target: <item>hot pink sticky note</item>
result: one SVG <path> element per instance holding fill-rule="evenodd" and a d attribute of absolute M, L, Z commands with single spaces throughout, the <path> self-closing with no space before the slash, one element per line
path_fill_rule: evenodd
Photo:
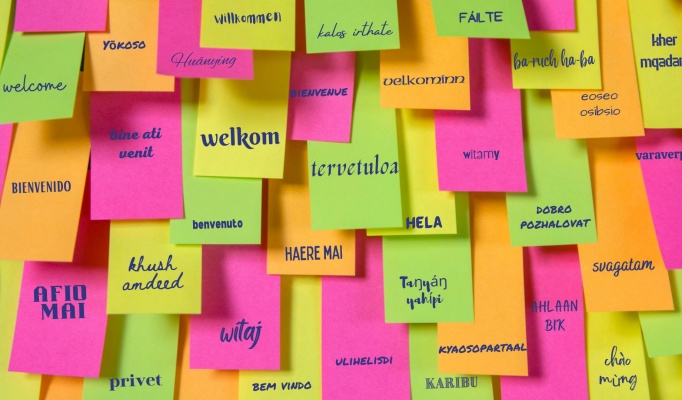
<path fill-rule="evenodd" d="M 638 153 L 634 155 L 639 159 L 659 246 L 667 269 L 682 269 L 682 249 L 678 240 L 682 235 L 682 215 L 679 211 L 679 203 L 682 196 L 682 182 L 679 178 L 682 173 L 682 130 L 650 130 L 645 131 L 645 137 L 636 137 L 636 142 Z"/>
<path fill-rule="evenodd" d="M 159 17 L 157 63 L 157 70 L 159 74 L 181 77 L 208 78 L 241 79 L 253 79 L 253 50 L 216 49 L 200 48 L 201 0 L 159 0 Z"/>
<path fill-rule="evenodd" d="M 555 31 L 562 30 L 576 30 L 575 5 L 575 0 L 523 0 L 524 7 L 529 30 Z"/>
<path fill-rule="evenodd" d="M 280 370 L 280 279 L 278 275 L 267 275 L 266 258 L 266 249 L 261 246 L 244 246 L 204 245 L 203 250 L 202 314 L 190 315 L 190 369 L 248 370 Z"/>
<path fill-rule="evenodd" d="M 307 140 L 333 142 L 349 142 L 350 138 L 354 92 L 355 62 L 356 56 L 354 52 L 307 54 L 303 51 L 297 51 L 292 54 L 290 78 L 290 88 L 288 122 L 289 138 L 295 140 Z"/>
<path fill-rule="evenodd" d="M 535 399 L 574 400 L 588 399 L 587 375 L 585 349 L 584 317 L 583 298 L 580 267 L 577 249 L 574 245 L 563 247 L 524 247 L 524 262 L 526 289 L 526 315 L 529 377 L 501 377 L 501 387 L 502 397 L 506 400 L 531 400 Z"/>
<path fill-rule="evenodd" d="M 382 237 L 366 237 L 364 231 L 357 231 L 356 236 L 356 277 L 322 277 L 322 390 L 325 400 L 368 399 L 410 399 L 408 326 L 404 324 L 388 324 L 384 322 Z"/>
<path fill-rule="evenodd" d="M 9 367 L 10 371 L 95 378 L 99 376 L 107 321 L 106 307 L 109 221 L 90 221 L 89 208 L 86 195 L 80 219 L 73 263 L 26 262 L 24 266 L 15 331 Z"/>
<path fill-rule="evenodd" d="M 158 219 L 183 218 L 181 138 L 181 109 L 179 80 L 176 80 L 175 92 L 91 92 L 91 123 L 92 219 Z"/>
<path fill-rule="evenodd" d="M 478 67 L 471 69 L 471 111 L 435 111 L 435 122 L 439 189 L 446 191 L 483 192 L 527 192 L 524 155 L 520 91 L 512 88 L 509 42 L 490 39 L 470 39 L 470 64 Z"/>
<path fill-rule="evenodd" d="M 11 147 L 13 128 L 13 124 L 4 124 L 0 126 L 0 187 L 4 187 L 4 182 L 6 174 L 8 163 Z M 0 191 L 0 200 L 3 194 Z"/>
<path fill-rule="evenodd" d="M 16 4 L 14 30 L 21 32 L 61 32 L 84 31 L 104 31 L 106 27 L 108 0 L 16 0 Z"/>

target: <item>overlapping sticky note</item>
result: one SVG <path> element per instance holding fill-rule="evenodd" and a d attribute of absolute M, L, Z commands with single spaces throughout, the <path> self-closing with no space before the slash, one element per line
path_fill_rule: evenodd
<path fill-rule="evenodd" d="M 647 364 L 648 381 L 651 398 L 653 400 L 662 400 L 674 398 L 682 391 L 682 380 L 679 379 L 680 374 L 682 374 L 682 355 L 677 356 L 673 356 L 650 358 L 646 358 Z"/>
<path fill-rule="evenodd" d="M 12 14 L 12 8 L 13 0 L 0 0 L 0 69 L 1 69 L 5 55 L 6 45 L 11 29 L 10 22 Z"/>
<path fill-rule="evenodd" d="M 108 0 L 90 0 L 86 1 L 76 0 L 56 0 L 48 2 L 37 0 L 16 0 L 14 30 L 21 32 L 63 32 L 86 31 L 102 31 L 106 29 Z"/>
<path fill-rule="evenodd" d="M 648 356 L 655 357 L 674 355 L 682 355 L 682 345 L 678 339 L 682 334 L 682 311 L 680 307 L 682 304 L 682 270 L 669 271 L 675 309 L 668 311 L 660 311 L 640 312 L 639 316 Z"/>
<path fill-rule="evenodd" d="M 432 5 L 438 36 L 454 36 L 496 38 L 516 38 L 529 39 L 529 33 L 523 4 L 521 0 L 487 0 L 483 2 L 474 0 L 457 1 L 441 0 L 433 0 Z"/>
<path fill-rule="evenodd" d="M 0 125 L 0 186 L 4 188 L 4 183 L 6 175 L 9 160 L 13 134 L 14 124 L 6 124 L 4 125 Z M 2 194 L 0 192 L 0 200 Z"/>
<path fill-rule="evenodd" d="M 529 30 L 550 31 L 562 31 L 560 30 L 570 31 L 575 30 L 576 25 L 575 6 L 575 0 L 523 0 L 523 4 L 528 24 Z"/>

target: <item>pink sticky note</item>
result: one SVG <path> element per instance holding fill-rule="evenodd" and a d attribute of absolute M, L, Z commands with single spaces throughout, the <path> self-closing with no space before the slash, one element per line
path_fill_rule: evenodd
<path fill-rule="evenodd" d="M 506 400 L 531 400 L 535 399 L 574 400 L 588 399 L 587 375 L 585 349 L 584 314 L 583 298 L 580 267 L 577 249 L 574 245 L 562 247 L 524 247 L 524 262 L 526 289 L 526 315 L 529 377 L 501 377 L 501 387 L 502 397 Z"/>
<path fill-rule="evenodd" d="M 290 92 L 288 120 L 288 126 L 289 138 L 295 140 L 307 140 L 333 142 L 350 142 L 350 137 L 354 90 L 355 66 L 355 52 L 308 54 L 302 51 L 292 53 L 290 80 Z"/>
<path fill-rule="evenodd" d="M 388 324 L 384 322 L 383 269 L 381 237 L 366 237 L 364 231 L 357 231 L 356 236 L 356 277 L 322 277 L 322 390 L 325 400 L 370 399 L 410 399 L 408 324 Z"/>
<path fill-rule="evenodd" d="M 4 187 L 4 182 L 6 174 L 8 163 L 11 147 L 13 128 L 13 124 L 5 124 L 0 126 L 0 187 Z M 0 191 L 0 200 L 3 194 Z"/>
<path fill-rule="evenodd" d="M 483 192 L 527 192 L 524 155 L 520 91 L 512 88 L 509 42 L 490 39 L 470 39 L 470 64 L 478 67 L 471 70 L 471 111 L 435 111 L 435 122 L 439 189 L 446 191 Z"/>
<path fill-rule="evenodd" d="M 106 27 L 108 0 L 16 0 L 14 31 L 23 32 L 64 32 L 87 31 L 104 31 Z"/>
<path fill-rule="evenodd" d="M 679 243 L 679 239 L 682 235 L 682 216 L 679 212 L 679 203 L 682 196 L 682 182 L 679 178 L 682 173 L 682 130 L 650 130 L 645 130 L 645 137 L 636 137 L 636 142 L 638 153 L 634 155 L 639 159 L 653 221 L 659 246 L 667 269 L 682 269 L 682 249 Z"/>
<path fill-rule="evenodd" d="M 203 250 L 202 314 L 190 315 L 190 369 L 248 370 L 280 370 L 280 279 L 278 275 L 266 275 L 266 249 L 261 246 L 244 246 L 204 245 Z"/>
<path fill-rule="evenodd" d="M 181 144 L 181 116 L 180 87 L 178 78 L 173 92 L 91 92 L 91 125 L 92 219 L 166 219 L 183 217 L 182 171 Z"/>
<path fill-rule="evenodd" d="M 89 208 L 86 195 L 80 219 L 73 263 L 39 262 L 25 262 L 14 337 L 9 367 L 10 371 L 40 374 L 85 377 L 99 377 L 107 320 L 106 308 L 109 229 L 109 221 L 90 221 Z"/>
<path fill-rule="evenodd" d="M 158 37 L 157 70 L 159 74 L 181 77 L 237 79 L 253 79 L 253 50 L 218 49 L 200 48 L 201 0 L 159 0 L 159 18 Z"/>
<path fill-rule="evenodd" d="M 523 0 L 524 7 L 529 30 L 553 31 L 566 30 L 576 30 L 575 5 L 575 0 Z"/>

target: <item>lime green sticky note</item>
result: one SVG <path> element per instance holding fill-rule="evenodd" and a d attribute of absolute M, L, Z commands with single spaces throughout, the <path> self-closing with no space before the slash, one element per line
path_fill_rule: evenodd
<path fill-rule="evenodd" d="M 576 0 L 576 31 L 546 32 L 530 32 L 530 40 L 516 39 L 511 39 L 512 76 L 514 88 L 539 89 L 601 89 L 601 79 L 598 23 L 597 8 L 597 0 Z"/>
<path fill-rule="evenodd" d="M 0 95 L 0 124 L 39 120 L 70 118 L 73 114 L 84 42 L 85 33 L 23 34 L 15 31 L 11 36 L 6 56 L 0 72 L 0 84 L 2 88 Z"/>
<path fill-rule="evenodd" d="M 402 227 L 402 216 L 400 186 L 400 170 L 398 153 L 395 109 L 379 108 L 379 55 L 375 51 L 357 54 L 357 82 L 350 143 L 308 142 L 308 168 L 310 187 L 312 230 Z"/>
<path fill-rule="evenodd" d="M 431 0 L 438 36 L 457 36 L 487 38 L 517 38 L 526 39 L 530 37 L 522 0 L 457 0 Z"/>
<path fill-rule="evenodd" d="M 0 0 L 0 69 L 2 68 L 7 42 L 8 37 L 10 32 L 10 24 L 12 12 L 13 0 Z"/>
<path fill-rule="evenodd" d="M 110 237 L 107 303 L 107 314 L 163 313 L 174 314 L 196 314 L 201 312 L 201 287 L 202 251 L 200 245 L 174 245 L 169 242 L 170 229 L 168 220 L 138 220 L 134 221 L 112 221 L 110 227 Z"/>
<path fill-rule="evenodd" d="M 357 51 L 391 49 L 398 49 L 400 45 L 397 0 L 347 0 L 343 1 L 331 0 L 305 0 L 305 20 L 307 53 Z"/>
<path fill-rule="evenodd" d="M 682 391 L 682 379 L 678 379 L 682 374 L 682 355 L 662 357 L 647 358 L 647 369 L 651 400 L 664 400 L 673 399 L 679 396 Z"/>
<path fill-rule="evenodd" d="M 469 233 L 469 224 L 468 193 L 458 193 L 458 235 L 408 236 L 384 236 L 383 241 L 385 322 L 414 323 L 457 322 L 474 322 L 473 302 L 471 240 Z"/>
<path fill-rule="evenodd" d="M 650 357 L 654 357 L 676 355 L 682 355 L 682 341 L 679 340 L 682 336 L 682 269 L 668 271 L 670 279 L 675 309 L 671 311 L 663 311 L 639 312 L 640 321 L 648 355 Z"/>
<path fill-rule="evenodd" d="M 435 138 L 434 115 L 433 110 L 422 110 L 398 109 L 397 114 L 398 140 L 400 163 L 403 167 L 401 174 L 401 188 L 404 223 L 402 228 L 388 229 L 371 229 L 366 233 L 370 236 L 383 235 L 419 235 L 452 234 L 457 233 L 457 225 L 455 209 L 455 197 L 454 192 L 439 191 Z"/>
<path fill-rule="evenodd" d="M 512 246 L 541 246 L 586 243 L 594 243 L 597 239 L 591 183 L 586 144 L 584 140 L 558 140 L 555 135 L 551 99 L 548 91 L 524 90 L 522 94 L 524 119 L 526 166 L 528 177 L 528 193 L 507 193 L 506 199 Z"/>
<path fill-rule="evenodd" d="M 251 179 L 208 177 L 194 177 L 193 172 L 197 116 L 198 80 L 182 79 L 182 134 L 184 218 L 170 220 L 170 242 L 177 244 L 259 244 L 261 237 L 261 217 L 262 179 Z"/>
<path fill-rule="evenodd" d="M 438 372 L 438 347 L 437 326 L 433 324 L 409 324 L 410 375 L 412 400 L 494 400 L 494 394 L 491 376 L 471 375 L 444 374 Z"/>
<path fill-rule="evenodd" d="M 232 0 L 202 0 L 201 5 L 201 27 L 200 46 L 212 48 L 269 50 L 284 50 L 293 51 L 295 47 L 295 0 L 262 0 L 254 1 Z"/>
<path fill-rule="evenodd" d="M 110 399 L 131 400 L 172 399 L 174 394 L 179 328 L 179 315 L 160 315 L 149 314 L 145 315 L 109 315 L 100 378 L 84 380 L 82 400 L 105 400 Z"/>

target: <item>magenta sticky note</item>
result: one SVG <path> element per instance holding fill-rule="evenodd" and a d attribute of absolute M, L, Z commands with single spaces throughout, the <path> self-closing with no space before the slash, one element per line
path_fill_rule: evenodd
<path fill-rule="evenodd" d="M 248 370 L 280 370 L 280 277 L 276 275 L 267 275 L 266 249 L 262 246 L 204 245 L 203 250 L 202 314 L 190 315 L 190 369 Z"/>
<path fill-rule="evenodd" d="M 159 12 L 157 70 L 159 74 L 181 77 L 237 79 L 253 79 L 253 50 L 245 50 L 200 48 L 201 0 L 159 0 Z"/>
<path fill-rule="evenodd" d="M 502 398 L 506 400 L 575 400 L 588 399 L 587 373 L 585 349 L 584 313 L 581 275 L 577 246 L 565 246 L 561 247 L 524 247 L 524 263 L 526 290 L 526 323 L 528 346 L 528 360 L 529 372 L 528 377 L 501 377 L 501 386 Z"/>
<path fill-rule="evenodd" d="M 322 277 L 322 390 L 325 400 L 368 399 L 410 399 L 408 324 L 386 324 L 384 316 L 382 247 L 381 237 L 366 237 L 364 231 L 356 231 L 356 277 Z"/>
<path fill-rule="evenodd" d="M 355 65 L 356 56 L 354 52 L 307 54 L 303 51 L 293 52 L 291 62 L 288 125 L 289 138 L 295 140 L 307 140 L 333 142 L 350 142 L 351 123 L 354 93 Z"/>
<path fill-rule="evenodd" d="M 91 123 L 91 184 L 92 219 L 166 219 L 183 217 L 180 84 L 177 79 L 174 92 L 92 92 L 90 99 Z"/>
<path fill-rule="evenodd" d="M 571 31 L 576 29 L 575 6 L 575 0 L 523 0 L 524 7 L 529 30 L 554 31 L 566 30 Z"/>
<path fill-rule="evenodd" d="M 12 138 L 13 130 L 13 124 L 2 124 L 0 127 L 0 187 L 4 187 L 4 182 L 6 174 L 7 168 L 11 147 Z M 3 194 L 0 193 L 0 200 Z"/>
<path fill-rule="evenodd" d="M 16 0 L 14 30 L 21 32 L 66 32 L 89 31 L 104 31 L 106 28 L 108 0 Z"/>
<path fill-rule="evenodd" d="M 524 155 L 520 91 L 512 88 L 509 42 L 491 39 L 470 39 L 470 64 L 478 67 L 471 69 L 471 111 L 435 111 L 436 148 L 439 188 L 445 191 L 486 192 L 523 192 L 527 191 Z"/>
<path fill-rule="evenodd" d="M 682 130 L 666 129 L 656 130 L 650 129 L 645 131 L 645 136 L 636 138 L 637 152 L 634 156 L 639 160 L 646 189 L 650 210 L 663 260 L 667 269 L 682 269 L 682 248 L 679 243 L 682 236 L 682 215 L 679 211 L 680 198 L 682 198 L 682 182 L 680 178 L 682 171 Z"/>

